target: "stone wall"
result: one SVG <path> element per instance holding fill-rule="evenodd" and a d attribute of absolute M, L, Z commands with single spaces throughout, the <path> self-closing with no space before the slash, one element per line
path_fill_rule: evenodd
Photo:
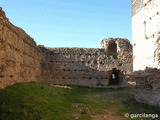
<path fill-rule="evenodd" d="M 2 8 L 0 8 L 0 88 L 6 87 L 7 85 L 11 85 L 15 83 L 16 82 L 22 82 L 37 81 L 41 81 L 41 63 L 44 58 L 43 59 L 43 54 L 37 46 L 36 48 L 36 44 L 34 40 L 28 35 L 22 29 L 15 26 L 10 23 L 8 18 L 6 18 L 5 14 L 2 10 Z"/>
<path fill-rule="evenodd" d="M 160 93 L 159 89 L 160 83 L 160 75 L 158 71 L 159 71 L 160 67 L 160 1 L 158 0 L 141 0 L 140 5 L 141 3 L 140 8 L 138 4 L 134 4 L 137 2 L 132 1 L 132 8 L 133 14 L 132 21 L 133 41 L 133 59 L 134 59 L 133 63 L 133 67 L 135 75 L 135 77 L 137 81 L 137 85 L 139 89 L 139 91 L 136 97 L 137 100 L 141 102 L 147 103 L 151 105 L 159 105 L 160 107 L 160 97 L 159 99 Z"/>
<path fill-rule="evenodd" d="M 121 86 L 125 86 L 128 82 L 132 80 L 132 47 L 128 40 L 124 39 L 117 38 L 115 39 L 111 38 L 102 40 L 101 44 L 101 48 L 94 49 L 90 48 L 45 48 L 42 44 L 42 46 L 37 47 L 35 41 L 30 36 L 26 34 L 24 30 L 13 25 L 9 21 L 0 7 L 0 88 L 7 87 L 5 86 L 11 85 L 17 82 L 23 82 L 36 81 L 46 83 L 58 84 L 69 85 L 76 85 L 94 87 L 106 87 L 114 85 Z"/>
<path fill-rule="evenodd" d="M 129 42 L 128 40 L 122 39 L 117 39 L 109 38 L 111 39 L 106 39 L 101 42 L 101 46 L 104 47 L 100 49 L 84 48 L 41 48 L 45 54 L 46 56 L 46 60 L 43 65 L 44 82 L 48 83 L 61 84 L 77 85 L 95 87 L 108 87 L 110 84 L 110 79 L 112 74 L 114 70 L 118 72 L 119 82 L 117 85 L 121 86 L 125 86 L 128 80 L 129 81 L 130 80 L 132 73 L 132 47 Z M 116 44 L 115 48 L 117 53 L 116 55 L 112 55 L 108 54 L 110 52 L 115 50 L 109 50 L 108 47 L 111 43 L 115 43 Z"/>
<path fill-rule="evenodd" d="M 143 0 L 132 0 L 132 16 L 133 16 L 143 8 Z"/>

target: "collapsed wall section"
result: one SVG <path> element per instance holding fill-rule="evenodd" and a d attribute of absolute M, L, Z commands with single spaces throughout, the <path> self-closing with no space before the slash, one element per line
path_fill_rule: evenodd
<path fill-rule="evenodd" d="M 36 44 L 35 41 L 20 28 L 17 27 L 13 25 L 9 22 L 8 18 L 6 18 L 5 14 L 2 10 L 2 8 L 0 8 L 0 88 L 6 87 L 6 86 L 14 84 L 16 82 L 22 82 L 37 81 L 41 81 L 41 63 L 43 59 L 43 54 L 37 46 L 36 48 Z"/>
<path fill-rule="evenodd" d="M 158 0 L 132 0 L 132 21 L 133 51 L 133 59 L 134 57 L 133 64 L 135 78 L 137 81 L 137 86 L 139 90 L 138 94 L 136 95 L 136 99 L 141 102 L 150 104 L 151 105 L 156 105 L 160 106 L 160 90 L 158 86 L 160 86 L 160 76 L 159 72 L 160 66 L 160 1 Z"/>

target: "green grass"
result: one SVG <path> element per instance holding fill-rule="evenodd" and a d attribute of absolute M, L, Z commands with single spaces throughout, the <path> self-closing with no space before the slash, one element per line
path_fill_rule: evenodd
<path fill-rule="evenodd" d="M 105 110 L 114 111 L 115 115 L 124 118 L 124 113 L 153 113 L 160 114 L 160 108 L 156 107 L 152 107 L 147 105 L 138 103 L 133 99 L 134 95 L 129 92 L 133 90 L 128 88 L 114 89 L 101 89 L 81 87 L 69 86 L 71 87 L 62 86 L 58 86 L 50 85 L 52 86 L 45 85 L 38 83 L 33 82 L 29 83 L 16 83 L 15 85 L 8 87 L 4 89 L 0 89 L 0 120 L 75 120 L 73 119 L 82 120 L 91 120 L 92 116 L 97 115 L 103 115 Z"/>

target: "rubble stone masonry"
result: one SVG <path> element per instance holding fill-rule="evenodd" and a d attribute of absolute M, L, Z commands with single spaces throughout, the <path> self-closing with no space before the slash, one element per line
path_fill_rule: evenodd
<path fill-rule="evenodd" d="M 28 35 L 22 29 L 12 25 L 6 17 L 4 13 L 0 7 L 0 88 L 3 88 L 9 85 L 11 85 L 17 82 L 27 82 L 34 81 L 46 83 L 68 85 L 76 85 L 94 87 L 107 87 L 113 85 L 122 86 L 126 86 L 128 82 L 132 80 L 132 46 L 127 39 L 122 39 L 118 38 L 114 39 L 113 38 L 105 39 L 101 41 L 101 48 L 47 48 L 42 45 L 38 47 L 33 39 Z"/>
<path fill-rule="evenodd" d="M 79 85 L 93 87 L 107 87 L 111 85 L 112 85 L 111 78 L 112 73 L 115 72 L 116 75 L 117 73 L 117 79 L 118 79 L 117 83 L 113 84 L 114 85 L 122 86 L 126 86 L 128 81 L 131 81 L 132 71 L 132 47 L 129 42 L 129 41 L 125 39 L 121 39 L 117 38 L 118 39 L 108 38 L 110 39 L 106 39 L 102 40 L 101 45 L 102 48 L 48 48 L 42 48 L 46 56 L 45 55 L 46 60 L 43 65 L 43 70 L 45 82 L 50 83 L 68 85 Z M 115 46 L 111 46 L 114 45 L 115 43 Z M 111 53 L 114 52 L 115 50 L 115 53 Z"/>

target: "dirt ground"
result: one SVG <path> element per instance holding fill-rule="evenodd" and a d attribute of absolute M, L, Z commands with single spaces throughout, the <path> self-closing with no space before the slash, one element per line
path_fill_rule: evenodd
<path fill-rule="evenodd" d="M 127 120 L 124 118 L 115 116 L 115 115 L 114 111 L 106 110 L 105 111 L 103 115 L 99 115 L 95 116 L 93 114 L 92 119 L 93 120 Z"/>

